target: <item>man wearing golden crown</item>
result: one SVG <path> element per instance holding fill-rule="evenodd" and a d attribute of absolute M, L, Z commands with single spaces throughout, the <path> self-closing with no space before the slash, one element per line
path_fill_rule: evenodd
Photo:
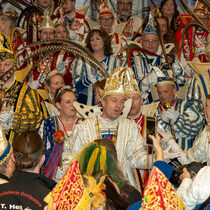
<path fill-rule="evenodd" d="M 177 98 L 176 93 L 177 89 L 176 88 L 175 80 L 173 74 L 171 70 L 164 71 L 165 66 L 163 66 L 161 70 L 159 68 L 155 68 L 157 76 L 157 81 L 156 85 L 159 98 L 159 101 L 146 105 L 142 109 L 144 110 L 143 113 L 149 116 L 156 116 L 158 120 L 158 126 L 165 130 L 170 130 L 173 134 L 173 135 L 177 142 L 183 150 L 187 150 L 187 149 L 192 147 L 195 138 L 203 128 L 204 124 L 204 118 L 203 114 L 192 101 L 182 100 Z"/>
<path fill-rule="evenodd" d="M 73 154 L 77 154 L 82 147 L 91 142 L 97 139 L 106 138 L 110 139 L 115 145 L 117 152 L 118 161 L 123 173 L 127 178 L 132 185 L 137 186 L 136 183 L 133 172 L 133 168 L 138 168 L 143 169 L 150 168 L 152 163 L 152 157 L 147 155 L 147 151 L 145 149 L 145 142 L 140 134 L 139 129 L 134 121 L 123 116 L 121 114 L 124 107 L 125 99 L 125 92 L 129 92 L 133 87 L 129 70 L 124 67 L 118 67 L 113 71 L 111 75 L 106 81 L 104 91 L 103 98 L 101 102 L 103 107 L 102 113 L 98 113 L 93 117 L 86 119 L 75 126 L 75 130 L 73 132 L 73 139 L 71 143 L 72 149 Z"/>
<path fill-rule="evenodd" d="M 28 130 L 33 130 L 37 129 L 42 119 L 42 114 L 40 110 L 40 105 L 39 98 L 36 92 L 32 90 L 26 85 L 19 82 L 15 79 L 14 72 L 12 69 L 16 63 L 16 56 L 12 48 L 10 41 L 8 37 L 2 33 L 0 33 L 0 49 L 1 47 L 0 56 L 0 67 L 1 89 L 1 105 L 0 120 L 3 128 L 10 143 L 12 143 L 16 135 L 21 132 Z"/>
<path fill-rule="evenodd" d="M 156 73 L 153 68 L 161 65 L 161 64 L 166 62 L 165 60 L 163 51 L 161 47 L 160 40 L 158 35 L 158 31 L 154 23 L 154 17 L 150 12 L 149 19 L 147 24 L 143 30 L 142 37 L 142 48 L 152 53 L 148 54 L 142 51 L 141 53 L 134 54 L 128 59 L 131 59 L 131 63 L 135 78 L 139 82 L 139 86 L 142 93 L 142 96 L 144 100 L 143 103 L 146 104 L 150 103 L 154 100 L 153 97 L 151 88 L 156 84 L 157 78 Z M 171 61 L 169 65 L 173 70 L 176 77 L 177 84 L 177 88 L 179 89 L 184 86 L 185 82 L 184 75 L 184 70 L 180 62 L 176 59 L 174 55 L 170 55 L 172 56 Z M 167 57 L 168 55 L 173 48 L 170 43 L 165 47 Z"/>

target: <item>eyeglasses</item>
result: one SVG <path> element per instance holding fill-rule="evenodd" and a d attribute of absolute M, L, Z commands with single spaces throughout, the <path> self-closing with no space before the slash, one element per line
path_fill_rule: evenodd
<path fill-rule="evenodd" d="M 123 2 L 119 1 L 118 4 L 122 6 L 126 6 L 124 5 L 128 6 L 126 5 L 131 6 L 132 4 L 132 2 Z"/>
<path fill-rule="evenodd" d="M 158 43 L 159 41 L 159 39 L 142 39 L 142 43 L 143 42 L 146 44 L 153 43 L 151 44 L 155 43 Z"/>

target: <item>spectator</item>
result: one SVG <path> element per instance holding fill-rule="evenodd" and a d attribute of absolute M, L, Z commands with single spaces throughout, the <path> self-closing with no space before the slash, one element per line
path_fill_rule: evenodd
<path fill-rule="evenodd" d="M 43 200 L 46 195 L 51 191 L 55 184 L 53 181 L 39 174 L 41 168 L 43 164 L 45 159 L 44 150 L 44 145 L 42 140 L 38 134 L 34 131 L 30 131 L 26 132 L 23 132 L 15 141 L 13 145 L 13 154 L 15 161 L 15 165 L 16 169 L 12 177 L 8 183 L 0 185 L 0 192 L 1 190 L 0 199 L 1 205 L 7 208 L 12 205 L 23 209 L 27 208 L 34 209 L 43 209 L 46 204 Z"/>

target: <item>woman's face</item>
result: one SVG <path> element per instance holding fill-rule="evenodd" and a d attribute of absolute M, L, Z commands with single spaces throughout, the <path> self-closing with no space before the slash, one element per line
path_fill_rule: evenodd
<path fill-rule="evenodd" d="M 76 101 L 76 97 L 75 97 L 74 93 L 70 92 L 67 92 L 63 94 L 61 98 L 61 103 L 57 102 L 56 105 L 60 111 L 60 114 L 66 117 L 71 118 L 75 117 L 76 113 L 76 109 L 74 108 L 73 103 L 74 102 Z"/>
<path fill-rule="evenodd" d="M 60 75 L 57 75 L 53 76 L 50 80 L 50 84 L 51 85 L 47 86 L 48 91 L 51 93 L 52 97 L 54 97 L 56 90 L 60 88 L 65 86 L 64 80 L 62 76 Z"/>
<path fill-rule="evenodd" d="M 168 28 L 167 27 L 167 21 L 163 18 L 158 18 L 157 20 L 159 24 L 160 28 L 161 35 L 164 36 L 167 32 Z"/>
<path fill-rule="evenodd" d="M 174 0 L 167 0 L 164 5 L 162 9 L 163 15 L 167 17 L 168 16 L 173 16 L 173 15 L 175 12 L 175 5 Z"/>
<path fill-rule="evenodd" d="M 93 51 L 95 52 L 99 51 L 104 50 L 104 42 L 102 38 L 98 33 L 94 33 L 92 37 L 90 39 L 90 44 Z"/>

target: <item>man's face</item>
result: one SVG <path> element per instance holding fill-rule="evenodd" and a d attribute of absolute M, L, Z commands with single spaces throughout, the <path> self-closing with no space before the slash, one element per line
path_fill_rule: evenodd
<path fill-rule="evenodd" d="M 62 5 L 62 9 L 64 13 L 68 14 L 72 13 L 75 9 L 75 1 L 69 0 L 65 0 L 64 2 L 63 0 L 61 7 Z"/>
<path fill-rule="evenodd" d="M 5 73 L 9 71 L 14 65 L 14 62 L 13 62 L 9 60 L 3 60 L 5 61 L 0 61 L 0 77 Z"/>
<path fill-rule="evenodd" d="M 206 102 L 206 106 L 204 110 L 205 115 L 206 117 L 207 123 L 210 123 L 210 99 L 207 99 Z"/>
<path fill-rule="evenodd" d="M 128 94 L 127 93 L 126 98 L 131 98 L 132 100 L 132 104 L 129 114 L 130 117 L 136 117 L 136 115 L 140 113 L 141 106 L 142 104 L 142 99 L 140 95 L 136 93 L 130 93 L 132 94 Z"/>
<path fill-rule="evenodd" d="M 125 97 L 120 95 L 107 95 L 101 102 L 103 107 L 103 111 L 102 116 L 104 119 L 108 119 L 112 121 L 118 118 L 122 112 L 122 111 L 124 107 Z"/>
<path fill-rule="evenodd" d="M 46 9 L 52 5 L 52 0 L 38 0 L 39 7 L 43 8 L 41 9 Z"/>
<path fill-rule="evenodd" d="M 112 26 L 114 22 L 114 17 L 110 15 L 104 15 L 101 17 L 99 17 L 98 22 L 102 29 L 103 29 L 108 33 L 112 32 L 111 31 Z"/>
<path fill-rule="evenodd" d="M 39 33 L 39 36 L 41 41 L 53 39 L 55 38 L 55 31 L 54 30 L 49 28 L 44 28 L 46 29 L 42 29 Z"/>
<path fill-rule="evenodd" d="M 131 0 L 118 0 L 117 5 L 117 10 L 118 14 L 120 17 L 127 18 L 131 13 L 132 8 L 132 4 Z"/>
<path fill-rule="evenodd" d="M 165 85 L 159 85 L 157 86 L 157 90 L 159 98 L 160 101 L 162 105 L 167 104 L 165 103 L 170 103 L 170 105 L 175 98 L 176 94 L 176 87 L 172 85 L 168 84 Z"/>
<path fill-rule="evenodd" d="M 147 35 L 143 35 L 142 40 L 142 47 L 147 50 L 154 53 L 157 53 L 160 41 L 159 43 L 159 40 L 158 35 L 154 34 L 145 34 Z"/>

